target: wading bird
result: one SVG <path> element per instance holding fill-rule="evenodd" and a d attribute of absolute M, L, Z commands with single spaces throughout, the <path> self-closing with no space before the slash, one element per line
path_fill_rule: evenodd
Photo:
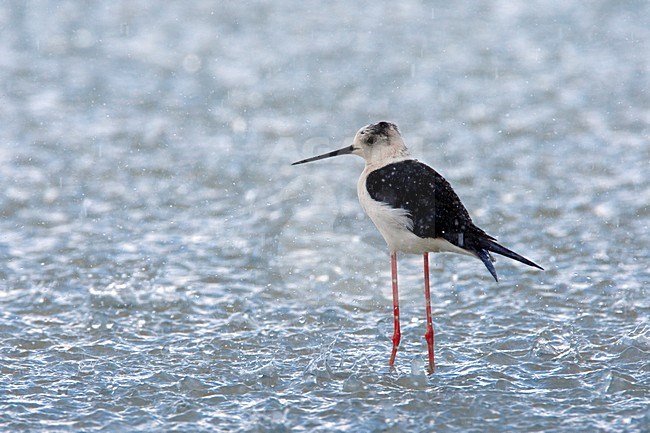
<path fill-rule="evenodd" d="M 390 253 L 391 263 L 394 329 L 389 367 L 393 368 L 396 355 L 401 336 L 399 316 L 397 265 L 397 252 L 424 255 L 424 283 L 426 318 L 425 338 L 428 348 L 428 373 L 434 372 L 434 333 L 432 324 L 429 279 L 429 252 L 450 252 L 473 256 L 481 260 L 497 282 L 498 278 L 490 253 L 496 253 L 541 270 L 539 265 L 497 243 L 496 239 L 475 225 L 463 204 L 448 182 L 435 170 L 411 157 L 395 124 L 383 121 L 360 128 L 351 145 L 331 152 L 299 161 L 291 165 L 297 165 L 339 155 L 350 154 L 361 156 L 365 161 L 365 167 L 358 181 L 357 190 L 360 203 L 387 243 Z"/>

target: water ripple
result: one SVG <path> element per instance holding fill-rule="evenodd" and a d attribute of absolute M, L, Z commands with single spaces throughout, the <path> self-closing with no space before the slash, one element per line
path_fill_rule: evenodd
<path fill-rule="evenodd" d="M 454 432 L 563 431 L 650 432 L 649 211 L 647 61 L 650 11 L 647 2 L 576 4 L 560 1 L 451 3 L 441 7 L 422 2 L 355 4 L 348 2 L 225 2 L 216 10 L 213 2 L 174 3 L 45 1 L 37 7 L 21 1 L 0 5 L 0 59 L 3 69 L 0 139 L 0 303 L 0 429 L 8 431 L 157 431 L 314 432 L 445 431 Z M 358 205 L 354 189 L 362 161 L 343 158 L 297 170 L 290 161 L 343 146 L 359 126 L 378 119 L 397 120 L 414 155 L 437 168 L 455 186 L 477 223 L 509 246 L 540 262 L 547 270 L 541 273 L 499 259 L 500 284 L 491 281 L 479 262 L 463 257 L 434 256 L 431 271 L 437 366 L 435 375 L 425 375 L 424 311 L 420 259 L 400 256 L 400 294 L 403 336 L 394 372 L 387 367 L 392 329 L 390 275 L 384 243 Z"/>

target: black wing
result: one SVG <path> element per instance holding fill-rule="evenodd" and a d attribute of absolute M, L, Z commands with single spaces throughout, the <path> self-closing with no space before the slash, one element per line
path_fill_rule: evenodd
<path fill-rule="evenodd" d="M 415 160 L 407 160 L 387 165 L 370 173 L 366 181 L 366 187 L 370 195 L 374 200 L 386 203 L 395 208 L 405 209 L 410 215 L 413 222 L 413 234 L 423 238 L 443 238 L 458 246 L 464 245 L 464 236 L 469 230 L 476 229 L 469 214 L 463 205 L 460 199 L 446 180 L 432 168 Z"/>
<path fill-rule="evenodd" d="M 406 160 L 385 166 L 370 173 L 366 181 L 366 187 L 372 199 L 385 203 L 394 208 L 406 209 L 413 222 L 412 233 L 422 238 L 442 238 L 454 245 L 476 255 L 485 265 L 497 281 L 497 275 L 488 251 L 495 252 L 533 267 L 542 268 L 531 261 L 498 244 L 494 238 L 478 227 L 474 225 L 468 212 L 451 186 L 440 174 L 430 167 L 415 160 Z"/>

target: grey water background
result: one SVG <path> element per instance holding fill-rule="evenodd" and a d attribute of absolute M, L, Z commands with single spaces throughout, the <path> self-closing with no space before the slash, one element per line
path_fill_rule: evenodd
<path fill-rule="evenodd" d="M 637 432 L 650 431 L 650 236 L 650 2 L 641 1 L 318 2 L 314 1 L 158 2 L 130 1 L 4 1 L 0 6 L 0 423 L 1 431 L 275 431 L 428 432 L 574 431 Z M 397 122 L 413 155 L 437 169 L 452 183 L 478 225 L 510 247 L 546 267 L 544 273 L 501 259 L 496 265 L 502 281 L 494 283 L 478 259 L 433 254 L 431 276 L 438 370 L 426 377 L 421 257 L 399 256 L 403 335 L 394 373 L 387 368 L 392 327 L 389 260 L 385 245 L 356 200 L 356 181 L 364 162 L 352 155 L 292 168 L 290 162 L 348 144 L 359 127 L 382 119 Z"/>

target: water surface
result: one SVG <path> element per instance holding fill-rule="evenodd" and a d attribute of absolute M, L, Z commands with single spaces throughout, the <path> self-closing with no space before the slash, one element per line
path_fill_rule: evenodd
<path fill-rule="evenodd" d="M 474 2 L 456 5 L 443 2 L 227 2 L 104 2 L 44 1 L 0 5 L 0 170 L 0 429 L 7 431 L 446 431 L 467 432 L 538 431 L 640 432 L 650 430 L 650 304 L 649 299 L 650 107 L 650 10 L 647 2 Z M 478 225 L 508 246 L 546 267 L 543 273 L 500 258 L 496 285 L 478 259 L 434 254 L 431 273 L 438 371 L 426 377 L 421 258 L 399 257 L 403 335 L 394 373 L 387 368 L 392 328 L 389 260 L 385 245 L 356 202 L 356 181 L 364 163 L 353 155 L 292 168 L 290 162 L 348 144 L 359 127 L 380 120 L 397 121 L 414 156 L 436 168 L 452 183 Z"/>

